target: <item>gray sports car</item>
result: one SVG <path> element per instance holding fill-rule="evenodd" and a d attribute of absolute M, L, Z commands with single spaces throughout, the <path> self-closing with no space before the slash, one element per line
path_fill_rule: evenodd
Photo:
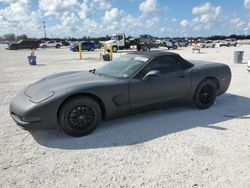
<path fill-rule="evenodd" d="M 159 108 L 173 102 L 178 102 L 180 101 L 192 103 L 199 109 L 205 109 L 210 107 L 214 102 L 216 97 L 226 92 L 229 86 L 231 79 L 231 72 L 229 67 L 224 64 L 207 62 L 191 61 L 187 61 L 177 54 L 158 51 L 150 51 L 145 52 L 139 52 L 129 53 L 95 70 L 67 72 L 52 75 L 42 79 L 28 86 L 18 94 L 10 104 L 10 113 L 15 122 L 25 128 L 30 128 L 38 126 L 43 127 L 54 127 L 59 126 L 68 134 L 74 136 L 84 136 L 96 129 L 101 120 L 108 120 L 147 110 Z"/>

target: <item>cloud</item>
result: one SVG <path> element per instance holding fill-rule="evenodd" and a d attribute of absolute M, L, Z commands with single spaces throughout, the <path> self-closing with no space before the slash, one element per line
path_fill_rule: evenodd
<path fill-rule="evenodd" d="M 3 18 L 10 22 L 20 21 L 24 21 L 29 19 L 30 15 L 29 9 L 30 7 L 30 1 L 28 0 L 16 0 L 16 1 L 12 3 L 11 2 L 9 6 L 4 9 L 0 9 L 0 16 L 1 14 Z"/>
<path fill-rule="evenodd" d="M 73 9 L 79 7 L 77 0 L 66 0 L 68 1 L 60 0 L 40 0 L 39 3 L 39 8 L 43 11 L 46 16 L 58 15 L 60 12 L 64 11 L 68 11 Z"/>
<path fill-rule="evenodd" d="M 160 19 L 159 17 L 153 17 L 149 19 L 146 19 L 146 21 L 144 27 L 147 29 L 153 28 L 154 27 L 159 23 Z"/>
<path fill-rule="evenodd" d="M 119 15 L 120 14 L 118 9 L 117 8 L 113 8 L 109 11 L 105 11 L 105 14 L 103 18 L 104 21 L 111 22 L 117 19 Z"/>
<path fill-rule="evenodd" d="M 163 27 L 159 30 L 163 33 L 164 32 L 166 32 L 166 28 L 164 27 Z"/>
<path fill-rule="evenodd" d="M 185 34 L 186 33 L 194 33 L 191 31 L 198 31 L 202 32 L 207 33 L 207 30 L 215 32 L 223 22 L 226 23 L 230 22 L 227 20 L 229 19 L 225 19 L 225 15 L 224 17 L 222 13 L 222 8 L 219 6 L 212 6 L 212 4 L 208 2 L 199 6 L 193 7 L 192 12 L 192 13 L 194 16 L 194 18 L 190 20 L 184 19 L 180 22 L 180 25 L 182 30 L 180 31 L 184 31 L 183 29 L 185 29 Z M 189 28 L 188 31 L 186 28 Z"/>
<path fill-rule="evenodd" d="M 208 2 L 204 4 L 203 5 L 198 7 L 194 7 L 192 10 L 192 12 L 194 15 L 199 14 L 205 14 L 211 12 L 212 7 L 210 3 Z"/>
<path fill-rule="evenodd" d="M 222 12 L 222 10 L 220 6 L 214 7 L 211 5 L 212 4 L 208 2 L 200 6 L 196 7 L 193 8 L 192 13 L 198 17 L 195 18 L 197 22 L 199 22 L 207 24 L 211 24 L 212 22 L 217 21 Z"/>
<path fill-rule="evenodd" d="M 142 2 L 139 6 L 140 11 L 143 13 L 149 13 L 157 11 L 158 7 L 158 3 L 157 0 L 146 0 Z"/>
<path fill-rule="evenodd" d="M 244 3 L 244 5 L 246 9 L 250 9 L 250 0 L 245 0 Z"/>
<path fill-rule="evenodd" d="M 176 22 L 177 20 L 177 18 L 173 18 L 172 17 L 171 22 Z"/>
<path fill-rule="evenodd" d="M 182 27 L 187 27 L 189 25 L 189 21 L 185 19 L 181 21 L 180 24 Z"/>
<path fill-rule="evenodd" d="M 85 19 L 87 19 L 91 17 L 91 9 L 89 5 L 87 3 L 83 2 L 78 8 L 79 8 L 79 10 L 78 14 L 80 18 L 84 20 Z"/>
<path fill-rule="evenodd" d="M 230 22 L 233 26 L 241 28 L 239 27 L 241 27 L 246 24 L 244 23 L 246 22 L 244 22 L 239 18 L 233 18 L 235 19 L 231 19 Z"/>
<path fill-rule="evenodd" d="M 109 9 L 112 7 L 112 0 L 94 0 L 94 2 L 98 4 L 100 8 L 100 9 L 104 10 Z"/>

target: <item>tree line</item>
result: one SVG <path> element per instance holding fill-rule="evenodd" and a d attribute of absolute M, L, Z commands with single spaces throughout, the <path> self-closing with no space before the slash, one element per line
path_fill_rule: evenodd
<path fill-rule="evenodd" d="M 207 37 L 175 37 L 175 39 L 192 39 L 196 40 L 196 39 L 215 40 L 223 40 L 227 38 L 234 38 L 238 40 L 246 39 L 250 39 L 250 35 L 236 35 L 234 34 L 232 35 L 227 36 L 223 35 L 218 35 Z M 111 36 L 107 35 L 106 36 L 98 37 L 93 37 L 85 36 L 78 38 L 73 37 L 65 38 L 53 38 L 56 40 L 60 40 L 77 41 L 106 41 L 111 39 Z M 10 34 L 6 34 L 2 36 L 0 36 L 0 40 L 1 42 L 8 41 L 17 41 L 22 40 L 29 39 L 29 38 L 26 34 L 16 35 L 12 33 Z M 37 40 L 49 40 L 49 38 L 40 38 Z M 163 38 L 161 37 L 155 37 L 153 38 L 159 39 Z M 131 36 L 127 36 L 130 38 L 131 38 Z M 36 39 L 38 38 L 34 38 L 32 39 Z M 167 36 L 166 38 L 168 38 Z"/>

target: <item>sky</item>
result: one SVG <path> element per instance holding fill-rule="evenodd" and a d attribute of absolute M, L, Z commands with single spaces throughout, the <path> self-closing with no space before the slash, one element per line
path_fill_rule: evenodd
<path fill-rule="evenodd" d="M 250 0 L 38 0 L 0 0 L 0 36 L 8 33 L 21 34 L 26 34 L 30 37 L 44 37 L 43 22 L 45 22 L 46 26 L 47 37 L 63 37 L 102 36 L 123 32 L 127 35 L 136 36 L 143 34 L 148 34 L 161 37 L 173 37 L 204 36 L 219 35 L 242 34 L 250 34 Z"/>

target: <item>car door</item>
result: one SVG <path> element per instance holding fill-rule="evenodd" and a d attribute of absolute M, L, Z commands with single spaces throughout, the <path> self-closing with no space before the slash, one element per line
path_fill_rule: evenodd
<path fill-rule="evenodd" d="M 21 41 L 19 45 L 20 50 L 21 49 L 25 49 L 29 48 L 29 46 L 28 41 Z"/>
<path fill-rule="evenodd" d="M 88 42 L 84 42 L 83 44 L 82 42 L 82 50 L 89 50 L 90 48 L 90 44 Z"/>
<path fill-rule="evenodd" d="M 148 105 L 152 105 L 160 103 L 164 103 L 176 99 L 183 98 L 187 95 L 191 82 L 190 70 L 182 68 L 181 64 L 178 57 L 172 56 L 163 56 L 158 58 L 154 59 L 136 75 L 134 79 L 131 80 L 129 93 L 130 97 L 130 105 L 132 109 L 143 107 Z M 143 78 L 150 70 L 157 70 L 161 72 L 161 76 L 148 80 L 144 80 Z"/>
<path fill-rule="evenodd" d="M 125 40 L 124 35 L 120 34 L 118 35 L 117 36 L 118 39 L 117 42 L 118 47 L 124 47 L 125 45 Z"/>
<path fill-rule="evenodd" d="M 47 45 L 48 43 L 48 47 L 54 47 L 55 45 L 55 41 L 48 41 Z"/>

